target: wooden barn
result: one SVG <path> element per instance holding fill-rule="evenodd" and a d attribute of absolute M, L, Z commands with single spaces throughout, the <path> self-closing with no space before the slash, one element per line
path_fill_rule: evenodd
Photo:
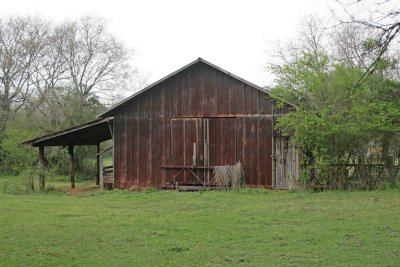
<path fill-rule="evenodd" d="M 39 158 L 44 165 L 44 146 L 68 146 L 71 157 L 71 176 L 73 182 L 74 174 L 74 145 L 97 145 L 106 140 L 113 140 L 113 167 L 103 171 L 100 160 L 98 160 L 98 178 L 104 183 L 111 183 L 112 188 L 127 189 L 134 185 L 141 187 L 153 187 L 162 188 L 180 185 L 194 185 L 211 186 L 213 182 L 213 169 L 217 166 L 230 166 L 240 162 L 245 172 L 245 181 L 247 185 L 282 189 L 295 187 L 299 168 L 299 155 L 289 141 L 274 130 L 274 123 L 277 117 L 285 114 L 290 107 L 289 103 L 279 108 L 273 106 L 274 102 L 266 90 L 200 58 L 149 86 L 102 113 L 97 120 L 25 142 L 39 148 Z M 98 148 L 98 159 L 102 153 Z"/>

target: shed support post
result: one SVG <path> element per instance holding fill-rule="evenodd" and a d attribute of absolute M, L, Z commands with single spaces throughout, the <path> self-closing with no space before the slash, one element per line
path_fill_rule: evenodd
<path fill-rule="evenodd" d="M 96 158 L 96 169 L 97 167 L 96 174 L 96 185 L 99 185 L 100 181 L 100 143 L 97 143 Z"/>
<path fill-rule="evenodd" d="M 99 163 L 100 169 L 100 178 L 99 176 L 100 189 L 103 190 L 104 188 L 104 180 L 103 165 L 102 154 L 99 154 L 99 161 L 100 165 Z"/>
<path fill-rule="evenodd" d="M 45 189 L 45 175 L 44 173 L 46 162 L 44 154 L 44 146 L 39 146 L 39 188 L 42 193 Z"/>
<path fill-rule="evenodd" d="M 71 188 L 75 188 L 75 169 L 74 150 L 74 146 L 72 145 L 68 145 L 68 153 L 70 157 L 70 174 L 71 184 Z"/>

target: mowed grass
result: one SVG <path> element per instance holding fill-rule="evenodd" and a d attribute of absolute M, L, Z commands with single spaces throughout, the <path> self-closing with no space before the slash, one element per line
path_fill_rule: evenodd
<path fill-rule="evenodd" d="M 15 195 L 0 193 L 0 266 L 222 266 L 308 266 L 312 265 L 327 266 L 400 266 L 400 190 L 364 192 L 280 192 L 251 189 L 245 189 L 240 191 L 179 193 L 175 192 L 148 192 L 134 193 L 123 191 L 93 192 L 72 195 L 56 192 Z"/>

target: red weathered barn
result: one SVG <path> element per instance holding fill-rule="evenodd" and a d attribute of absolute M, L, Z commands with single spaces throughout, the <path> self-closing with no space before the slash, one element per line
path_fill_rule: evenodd
<path fill-rule="evenodd" d="M 232 165 L 241 161 L 245 172 L 245 182 L 249 185 L 271 188 L 288 188 L 294 186 L 298 173 L 299 158 L 295 150 L 288 140 L 273 130 L 275 118 L 286 113 L 289 105 L 279 108 L 274 108 L 272 99 L 266 90 L 232 74 L 200 58 L 142 90 L 101 114 L 97 120 L 56 133 L 34 139 L 27 142 L 40 148 L 42 159 L 44 146 L 57 145 L 69 146 L 73 161 L 73 145 L 94 145 L 109 139 L 113 139 L 114 163 L 113 184 L 114 188 L 126 189 L 133 185 L 162 188 L 178 182 L 182 184 L 208 184 L 214 166 Z"/>

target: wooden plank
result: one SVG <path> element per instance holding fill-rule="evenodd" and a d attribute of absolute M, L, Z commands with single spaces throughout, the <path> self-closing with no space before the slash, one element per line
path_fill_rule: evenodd
<path fill-rule="evenodd" d="M 260 91 L 259 104 L 259 113 L 261 114 L 272 115 L 271 104 L 271 99 L 268 95 L 261 92 Z"/>
<path fill-rule="evenodd" d="M 212 85 L 210 82 L 212 70 L 207 66 L 205 66 L 204 69 L 203 81 L 204 87 L 204 91 L 203 100 L 202 102 L 204 107 L 203 108 L 203 112 L 204 116 L 208 117 L 211 116 L 212 108 L 213 110 L 213 105 L 215 106 L 214 94 Z"/>
<path fill-rule="evenodd" d="M 132 137 L 131 135 L 132 143 L 132 162 L 131 160 L 132 168 L 131 166 L 132 174 L 132 184 L 134 185 L 138 185 L 139 181 L 139 128 L 140 130 L 139 118 L 134 118 L 131 123 L 132 125 Z"/>
<path fill-rule="evenodd" d="M 229 148 L 230 138 L 229 134 L 230 122 L 231 119 L 225 118 L 221 118 L 223 119 L 216 119 L 220 121 L 221 129 L 220 142 L 222 143 L 220 152 L 221 154 L 221 165 L 228 165 L 232 164 L 232 163 L 229 158 Z"/>
<path fill-rule="evenodd" d="M 139 162 L 139 178 L 138 185 L 141 186 L 145 186 L 148 175 L 147 177 L 147 148 L 148 150 L 147 144 L 148 124 L 148 120 L 140 117 L 139 122 L 139 130 L 138 135 L 139 152 L 138 156 Z"/>
<path fill-rule="evenodd" d="M 257 152 L 257 184 L 261 186 L 265 186 L 266 184 L 265 170 L 266 166 L 265 157 L 265 126 L 265 117 L 257 117 L 257 144 L 256 148 Z"/>
<path fill-rule="evenodd" d="M 215 109 L 212 114 L 213 117 L 224 113 L 223 101 L 226 101 L 226 97 L 224 100 L 224 94 L 223 96 L 224 90 L 226 94 L 227 92 L 225 91 L 224 82 L 224 76 L 221 72 L 217 71 L 215 73 L 215 81 L 213 87 L 215 89 L 213 89 L 216 101 L 215 105 Z"/>
<path fill-rule="evenodd" d="M 168 120 L 166 119 L 167 126 L 166 131 L 166 138 L 168 142 L 168 145 L 166 146 L 167 152 L 166 150 L 166 154 L 168 157 L 168 161 L 167 159 L 168 164 L 172 164 L 173 163 L 172 148 L 173 150 L 172 135 L 172 131 L 173 127 L 172 120 L 171 118 L 168 118 Z M 171 171 L 167 173 L 166 181 L 170 180 L 169 179 L 173 174 L 173 172 Z"/>
<path fill-rule="evenodd" d="M 240 109 L 240 108 L 242 101 L 240 94 L 241 93 L 240 89 L 239 84 L 243 84 L 242 83 L 236 80 L 237 79 L 230 79 L 230 84 L 231 98 L 230 96 L 231 101 L 230 110 L 229 114 L 234 115 L 240 114 L 242 113 Z"/>
<path fill-rule="evenodd" d="M 171 95 L 170 80 L 166 80 L 168 81 L 164 81 L 162 85 L 163 85 L 164 97 L 164 113 L 161 115 L 164 117 L 170 117 L 171 115 L 171 102 L 172 104 Z"/>
<path fill-rule="evenodd" d="M 198 84 L 199 88 L 197 96 L 199 105 L 198 106 L 198 115 L 201 116 L 205 116 L 205 114 L 208 114 L 208 101 L 206 98 L 205 78 L 206 73 L 206 69 L 204 65 L 203 64 L 199 64 L 200 70 L 198 80 Z"/>
<path fill-rule="evenodd" d="M 251 88 L 251 102 L 252 102 L 251 106 L 252 106 L 251 110 L 251 114 L 259 114 L 259 95 L 260 91 L 252 87 Z"/>
<path fill-rule="evenodd" d="M 234 161 L 239 162 L 239 160 L 242 164 L 242 166 L 244 162 L 243 157 L 243 118 L 235 118 L 235 150 L 236 160 Z"/>
<path fill-rule="evenodd" d="M 158 118 L 152 118 L 150 119 L 151 127 L 151 137 L 150 141 L 151 145 L 151 152 L 150 156 L 151 160 L 151 184 L 147 184 L 149 185 L 157 187 L 158 181 L 158 174 L 159 164 L 158 160 L 159 156 L 158 143 L 158 124 L 159 126 Z"/>
<path fill-rule="evenodd" d="M 222 157 L 221 152 L 222 150 L 221 145 L 222 147 L 221 136 L 221 130 L 222 132 L 221 126 L 221 122 L 216 119 L 210 119 L 210 123 L 213 122 L 214 124 L 214 135 L 212 139 L 210 134 L 210 146 L 212 143 L 214 148 L 212 151 L 210 148 L 210 164 L 211 164 L 214 165 L 222 165 Z M 214 163 L 212 164 L 211 161 L 211 154 L 213 154 L 214 158 Z"/>
<path fill-rule="evenodd" d="M 251 149 L 251 119 L 251 117 L 243 118 L 243 167 L 245 171 L 246 180 L 246 184 L 253 184 L 252 162 L 252 157 L 253 157 Z"/>
<path fill-rule="evenodd" d="M 191 104 L 191 108 L 193 113 L 194 114 L 192 115 L 197 117 L 202 115 L 202 113 L 200 110 L 201 102 L 200 83 L 199 76 L 200 78 L 200 69 L 198 64 L 196 64 L 191 70 L 192 72 L 191 83 L 193 90 L 193 98 Z"/>
<path fill-rule="evenodd" d="M 134 106 L 129 105 L 131 106 L 127 106 L 127 117 L 125 122 L 126 126 L 126 136 L 125 140 L 126 140 L 125 148 L 126 168 L 125 167 L 126 173 L 125 175 L 126 179 L 126 184 L 127 182 L 126 188 L 128 188 L 132 185 L 133 181 L 132 172 L 132 162 L 133 146 L 132 142 L 133 130 L 133 112 Z"/>
<path fill-rule="evenodd" d="M 233 165 L 237 162 L 236 159 L 236 130 L 235 132 L 236 125 L 236 121 L 233 117 L 232 119 L 227 119 L 229 122 L 229 132 L 228 155 L 228 164 L 232 164 Z"/>
<path fill-rule="evenodd" d="M 122 110 L 121 123 L 120 127 L 121 131 L 120 130 L 121 135 L 120 144 L 121 146 L 120 151 L 121 171 L 120 173 L 121 175 L 120 181 L 124 189 L 125 187 L 126 189 L 126 181 L 127 183 L 126 176 L 126 151 L 127 131 L 127 107 L 125 106 Z"/>
<path fill-rule="evenodd" d="M 154 165 L 156 176 L 156 184 L 154 185 L 156 188 L 161 187 L 161 169 L 160 167 L 162 163 L 163 144 L 162 127 L 163 125 L 162 118 L 157 118 L 157 123 L 155 128 L 157 129 L 156 134 L 156 152 L 157 154 L 155 167 Z"/>
<path fill-rule="evenodd" d="M 250 138 L 251 154 L 251 163 L 250 167 L 251 171 L 252 183 L 253 185 L 257 185 L 257 182 L 258 156 L 257 152 L 258 148 L 257 149 L 258 142 L 257 138 L 258 136 L 257 117 L 252 117 L 250 118 L 251 124 L 251 134 Z"/>
<path fill-rule="evenodd" d="M 166 125 L 166 119 L 165 117 L 161 117 L 161 126 L 159 129 L 159 142 L 160 142 L 159 146 L 161 146 L 160 157 L 160 166 L 167 164 L 167 152 L 166 148 L 167 142 L 165 133 L 167 128 Z M 165 170 L 160 167 L 159 170 L 160 177 L 158 183 L 157 187 L 160 188 L 164 185 L 166 184 L 166 170 Z"/>
<path fill-rule="evenodd" d="M 230 89 L 230 77 L 224 74 L 222 74 L 220 80 L 221 87 L 218 93 L 219 97 L 220 100 L 218 104 L 221 108 L 218 114 L 216 114 L 217 116 L 222 115 L 228 115 L 231 113 L 232 97 L 232 93 Z"/>
<path fill-rule="evenodd" d="M 217 71 L 214 69 L 209 69 L 208 71 L 207 86 L 209 88 L 208 93 L 209 91 L 209 97 L 210 113 L 209 111 L 210 116 L 215 116 L 213 115 L 218 114 L 218 104 L 219 102 L 220 104 L 222 99 L 219 99 L 218 91 L 222 91 L 220 90 L 218 81 L 219 79 L 217 76 Z"/>
<path fill-rule="evenodd" d="M 171 94 L 171 117 L 177 117 L 178 109 L 177 104 L 178 106 L 178 97 L 179 93 L 177 89 L 177 78 L 176 76 L 172 78 L 170 86 L 171 86 L 170 90 Z"/>
<path fill-rule="evenodd" d="M 267 159 L 270 158 L 268 154 L 267 147 L 268 138 L 267 133 L 267 123 L 266 125 L 267 119 L 264 117 L 260 117 L 257 119 L 258 127 L 258 138 L 257 136 L 258 142 L 257 148 L 258 160 L 258 167 L 257 180 L 257 184 L 265 186 L 267 186 Z"/>
<path fill-rule="evenodd" d="M 175 93 L 176 109 L 177 107 L 176 113 L 176 117 L 182 117 L 183 113 L 183 104 L 184 106 L 183 99 L 183 89 L 184 91 L 183 85 L 183 81 L 184 77 L 183 73 L 178 73 L 175 78 L 176 80 L 176 88 Z"/>
<path fill-rule="evenodd" d="M 194 105 L 196 104 L 195 93 L 195 89 L 193 88 L 192 79 L 193 72 L 192 69 L 188 70 L 187 73 L 187 115 L 193 117 L 194 117 L 196 113 L 196 109 Z"/>
<path fill-rule="evenodd" d="M 182 120 L 183 127 L 182 131 L 183 137 L 181 140 L 174 140 L 177 142 L 182 142 L 183 146 L 182 151 L 179 152 L 182 153 L 183 161 L 183 165 L 191 165 L 191 157 L 192 159 L 191 151 L 192 147 L 191 132 L 191 120 Z M 183 182 L 186 183 L 191 179 L 190 175 L 188 172 L 184 172 L 183 175 Z"/>
<path fill-rule="evenodd" d="M 120 133 L 118 128 L 119 126 L 119 119 L 118 112 L 113 122 L 114 134 L 114 141 L 113 139 L 114 145 L 113 151 L 114 171 L 114 176 L 115 184 L 116 188 L 121 188 L 119 187 L 120 175 L 120 166 L 121 168 L 120 161 L 120 156 L 119 152 L 120 144 Z"/>
<path fill-rule="evenodd" d="M 183 158 L 183 131 L 184 127 L 183 120 L 171 119 L 171 165 L 184 165 Z M 172 172 L 172 176 L 178 175 L 177 174 L 177 173 L 174 169 Z"/>
<path fill-rule="evenodd" d="M 245 84 L 244 87 L 244 97 L 243 95 L 244 103 L 244 111 L 243 113 L 247 115 L 252 113 L 252 102 L 251 100 L 252 92 L 251 88 L 252 89 L 249 85 Z"/>
<path fill-rule="evenodd" d="M 151 158 L 152 152 L 151 140 L 152 132 L 152 128 L 151 119 L 147 119 L 145 123 L 144 124 L 146 125 L 145 130 L 146 130 L 144 134 L 145 140 L 146 140 L 144 146 L 146 147 L 145 158 L 146 161 L 145 166 L 146 171 L 145 172 L 145 179 L 143 183 L 143 187 L 147 187 L 151 184 L 152 174 L 151 172 L 152 168 L 152 156 Z"/>
<path fill-rule="evenodd" d="M 190 107 L 189 106 L 189 89 L 190 91 L 189 85 L 189 81 L 188 83 L 189 77 L 189 73 L 186 69 L 182 74 L 183 75 L 181 83 L 182 93 L 182 117 L 185 116 L 189 116 L 190 112 L 189 111 Z"/>
<path fill-rule="evenodd" d="M 266 165 L 267 173 L 266 178 L 267 176 L 267 181 L 266 185 L 270 187 L 272 187 L 273 172 L 273 165 L 272 167 L 273 159 L 272 157 L 273 153 L 272 149 L 273 147 L 272 143 L 273 139 L 273 125 L 272 118 L 270 117 L 265 119 L 266 121 L 266 140 L 263 141 L 266 143 L 265 157 L 266 155 Z"/>

